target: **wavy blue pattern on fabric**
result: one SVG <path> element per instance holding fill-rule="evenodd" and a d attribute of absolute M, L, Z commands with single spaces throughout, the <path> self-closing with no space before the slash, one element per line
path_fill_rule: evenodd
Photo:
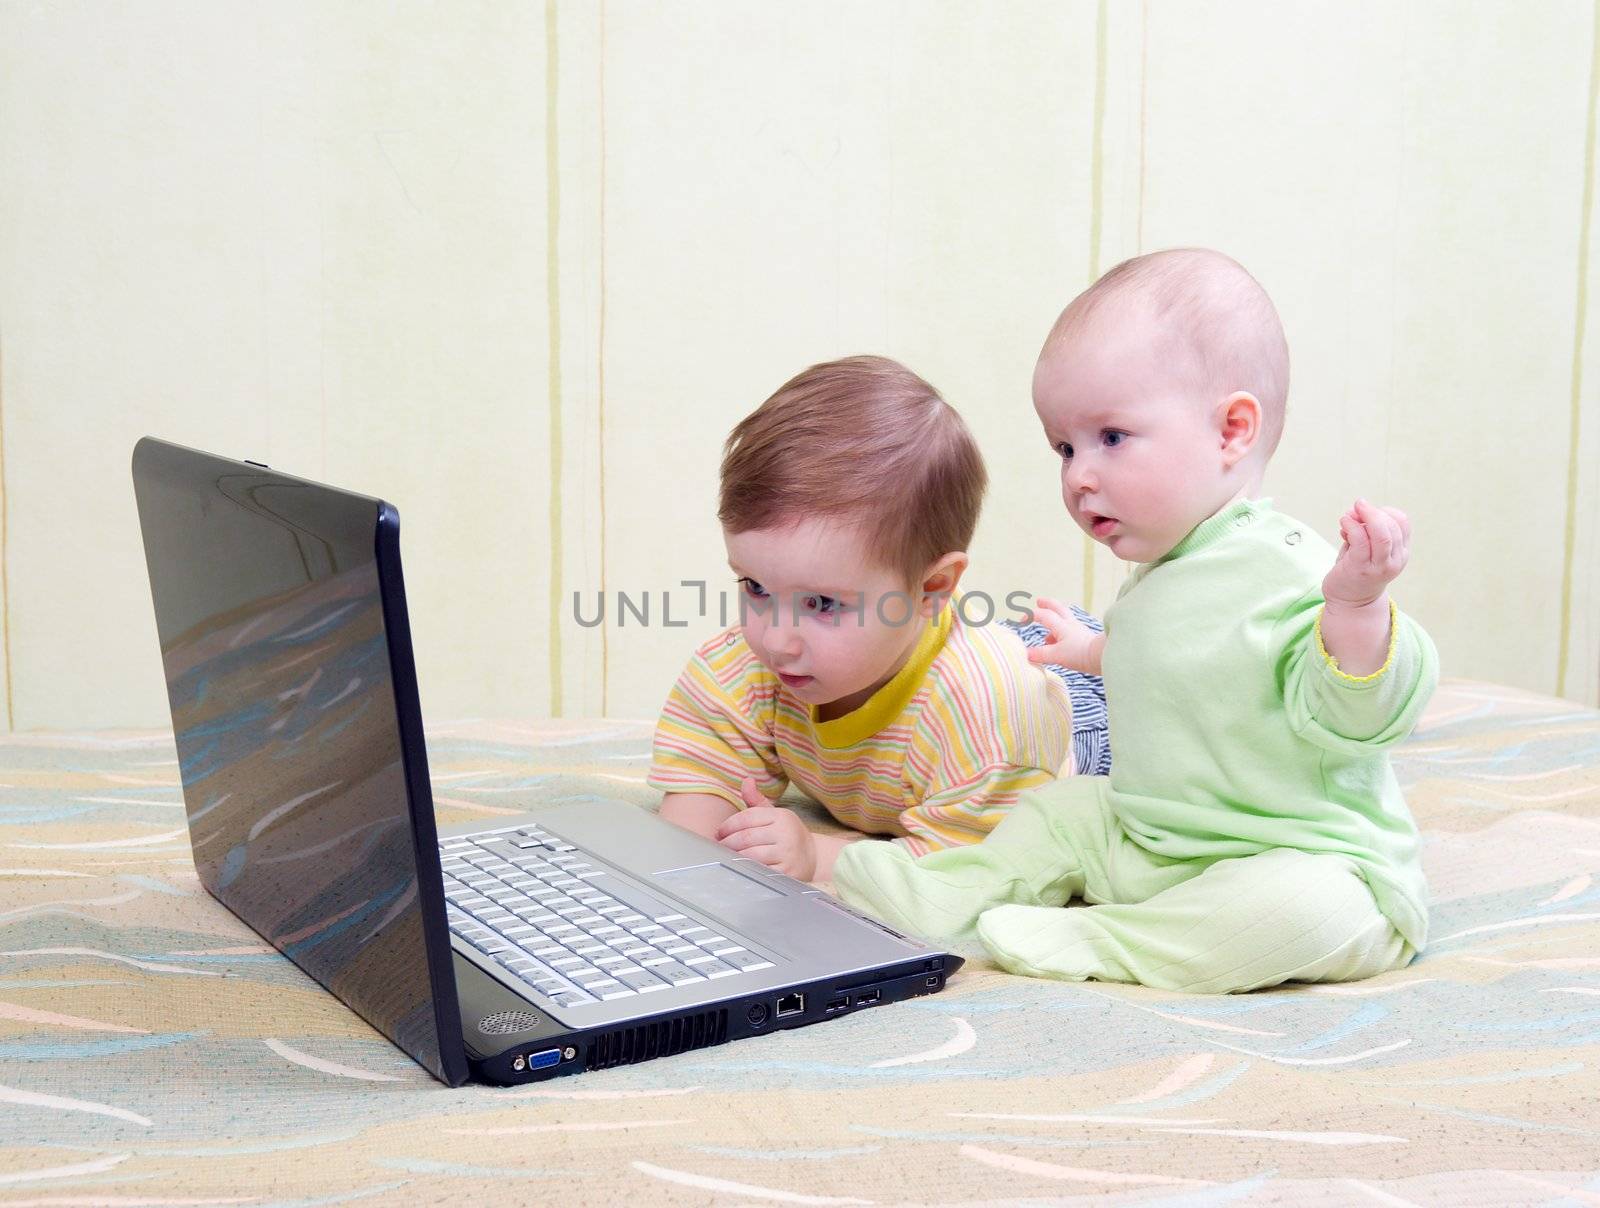
<path fill-rule="evenodd" d="M 37 1061 L 96 1059 L 125 1055 L 189 1042 L 209 1034 L 203 1031 L 146 1036 L 124 1036 L 107 1039 L 70 1042 L 44 1041 L 29 1043 L 10 1041 L 0 1042 L 0 1060 Z"/>
<path fill-rule="evenodd" d="M 1600 833 L 1600 714 L 1481 684 L 1445 684 L 1420 732 L 1397 751 L 1397 771 L 1422 830 L 1437 941 L 1413 966 L 1370 982 L 1205 999 L 1128 986 L 1032 982 L 973 959 L 941 994 L 804 1028 L 528 1088 L 445 1090 L 235 919 L 200 887 L 181 841 L 127 845 L 182 826 L 179 811 L 138 801 L 178 795 L 170 735 L 0 739 L 0 788 L 0 896 L 0 984 L 0 1166 L 7 1174 L 82 1166 L 85 1171 L 6 1185 L 11 1198 L 220 1202 L 231 1198 L 295 1208 L 348 1203 L 753 1202 L 1236 1204 L 1377 1202 L 1579 1203 L 1594 1195 L 1600 1139 L 1600 917 Z M 578 721 L 519 725 L 456 722 L 428 732 L 442 822 L 500 823 L 515 806 L 618 798 L 649 809 L 647 723 Z M 207 780 L 207 804 L 234 787 Z"/>

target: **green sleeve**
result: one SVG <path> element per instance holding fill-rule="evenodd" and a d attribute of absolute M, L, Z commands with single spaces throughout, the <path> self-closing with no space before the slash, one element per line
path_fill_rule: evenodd
<path fill-rule="evenodd" d="M 1370 676 L 1352 677 L 1340 672 L 1321 647 L 1318 624 L 1324 603 L 1319 589 L 1299 598 L 1272 629 L 1271 645 L 1277 682 L 1292 729 L 1304 739 L 1325 750 L 1352 755 L 1389 748 L 1410 734 L 1437 685 L 1437 653 L 1427 634 L 1408 616 L 1392 608 L 1391 647 L 1385 666 Z"/>

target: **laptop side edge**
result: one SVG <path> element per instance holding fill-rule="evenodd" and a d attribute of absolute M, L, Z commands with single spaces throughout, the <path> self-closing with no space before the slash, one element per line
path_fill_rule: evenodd
<path fill-rule="evenodd" d="M 441 1070 L 433 1072 L 451 1087 L 462 1085 L 469 1077 L 447 919 L 429 772 L 399 548 L 399 513 L 393 506 L 380 500 L 376 527 L 375 550 L 384 622 L 413 837 L 425 948 L 439 1043 Z"/>

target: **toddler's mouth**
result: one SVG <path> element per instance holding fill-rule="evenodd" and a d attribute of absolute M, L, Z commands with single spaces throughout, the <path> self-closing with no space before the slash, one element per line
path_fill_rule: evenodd
<path fill-rule="evenodd" d="M 780 672 L 775 672 L 783 683 L 792 689 L 804 686 L 812 682 L 814 677 L 807 675 L 793 675 Z"/>

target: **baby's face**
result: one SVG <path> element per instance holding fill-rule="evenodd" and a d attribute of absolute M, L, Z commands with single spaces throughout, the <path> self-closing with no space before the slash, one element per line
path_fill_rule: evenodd
<path fill-rule="evenodd" d="M 878 565 L 866 551 L 855 529 L 834 520 L 814 519 L 787 526 L 724 534 L 731 568 L 740 578 L 743 634 L 755 654 L 801 702 L 821 708 L 824 720 L 843 715 L 862 704 L 895 674 L 920 636 L 915 597 L 909 594 L 901 576 Z"/>
<path fill-rule="evenodd" d="M 1086 329 L 1048 347 L 1035 370 L 1032 396 L 1047 439 L 1061 460 L 1062 495 L 1070 515 L 1080 527 L 1122 559 L 1138 563 L 1158 560 L 1237 492 L 1237 484 L 1227 477 L 1219 400 L 1202 398 L 1194 379 L 1167 351 L 1172 341 L 1137 315 L 1092 321 Z"/>

